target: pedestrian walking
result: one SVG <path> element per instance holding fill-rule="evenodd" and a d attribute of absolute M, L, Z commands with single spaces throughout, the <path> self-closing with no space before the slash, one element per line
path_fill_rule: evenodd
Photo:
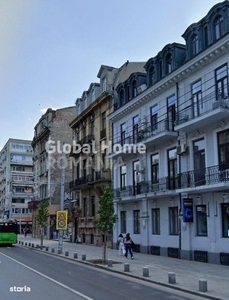
<path fill-rule="evenodd" d="M 131 247 L 132 241 L 131 236 L 130 238 L 130 233 L 127 233 L 127 234 L 124 240 L 125 249 L 126 251 L 125 256 L 127 259 L 128 255 L 128 251 L 129 251 L 131 258 L 132 259 L 133 259 L 133 255 Z"/>
<path fill-rule="evenodd" d="M 121 255 L 125 255 L 126 252 L 124 244 L 124 238 L 122 234 L 120 234 L 118 238 L 117 243 L 119 247 L 119 249 L 118 254 Z"/>

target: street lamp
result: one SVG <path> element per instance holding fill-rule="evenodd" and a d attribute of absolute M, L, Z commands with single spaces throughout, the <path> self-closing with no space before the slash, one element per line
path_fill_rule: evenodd
<path fill-rule="evenodd" d="M 62 140 L 62 150 L 61 169 L 61 178 L 60 197 L 60 211 L 63 211 L 64 209 L 64 194 L 65 176 L 65 166 L 66 154 L 64 148 L 65 142 L 62 134 L 54 130 L 47 126 L 43 125 L 43 127 L 61 136 Z M 60 229 L 59 231 L 58 244 L 58 253 L 62 253 L 63 249 L 63 229 Z"/>

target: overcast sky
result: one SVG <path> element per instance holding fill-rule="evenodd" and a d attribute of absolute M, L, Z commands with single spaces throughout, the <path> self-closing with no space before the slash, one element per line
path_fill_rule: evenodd
<path fill-rule="evenodd" d="M 58 108 L 70 106 L 74 106 L 75 99 L 81 96 L 84 90 L 87 90 L 91 82 L 98 82 L 97 74 L 102 64 L 119 67 L 126 61 L 146 61 L 157 54 L 166 44 L 176 42 L 184 44 L 184 40 L 181 36 L 190 24 L 198 21 L 206 15 L 212 6 L 221 1 L 207 0 L 87 0 L 0 0 L 0 140 L 0 150 L 10 138 L 33 140 L 34 127 L 47 108 Z"/>

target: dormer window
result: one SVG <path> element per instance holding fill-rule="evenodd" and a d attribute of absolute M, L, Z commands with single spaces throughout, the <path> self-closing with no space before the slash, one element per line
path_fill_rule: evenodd
<path fill-rule="evenodd" d="M 132 84 L 132 98 L 136 97 L 137 95 L 137 83 L 135 79 Z"/>
<path fill-rule="evenodd" d="M 151 66 L 149 73 L 149 82 L 150 86 L 153 85 L 153 84 L 155 80 L 155 70 L 154 66 Z"/>
<path fill-rule="evenodd" d="M 218 16 L 215 20 L 214 24 L 215 36 L 215 40 L 219 39 L 222 36 L 223 32 L 223 18 L 222 16 Z"/>
<path fill-rule="evenodd" d="M 196 55 L 199 51 L 199 41 L 197 33 L 196 35 L 195 33 L 192 37 L 191 43 L 192 51 L 192 56 Z"/>
<path fill-rule="evenodd" d="M 166 57 L 166 72 L 167 74 L 171 72 L 172 70 L 172 57 L 171 53 L 168 53 Z"/>
<path fill-rule="evenodd" d="M 120 105 L 121 107 L 124 103 L 124 91 L 125 90 L 121 89 L 120 94 Z"/>

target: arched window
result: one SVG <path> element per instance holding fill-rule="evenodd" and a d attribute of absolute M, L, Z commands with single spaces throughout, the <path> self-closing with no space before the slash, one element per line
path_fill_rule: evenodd
<path fill-rule="evenodd" d="M 215 40 L 219 39 L 222 36 L 223 32 L 223 18 L 221 15 L 217 17 L 214 22 L 214 28 Z"/>
<path fill-rule="evenodd" d="M 154 66 L 151 66 L 149 72 L 149 84 L 150 86 L 153 85 L 153 84 L 155 80 L 155 70 Z"/>
<path fill-rule="evenodd" d="M 120 105 L 121 107 L 124 103 L 124 91 L 125 90 L 121 89 L 120 94 Z"/>
<path fill-rule="evenodd" d="M 136 97 L 137 95 L 137 83 L 135 79 L 132 83 L 132 98 Z"/>
<path fill-rule="evenodd" d="M 168 53 L 166 56 L 166 72 L 167 74 L 171 72 L 172 70 L 172 57 L 171 53 Z"/>
<path fill-rule="evenodd" d="M 196 55 L 199 51 L 199 41 L 197 33 L 196 35 L 195 33 L 192 37 L 191 42 L 192 56 Z"/>

